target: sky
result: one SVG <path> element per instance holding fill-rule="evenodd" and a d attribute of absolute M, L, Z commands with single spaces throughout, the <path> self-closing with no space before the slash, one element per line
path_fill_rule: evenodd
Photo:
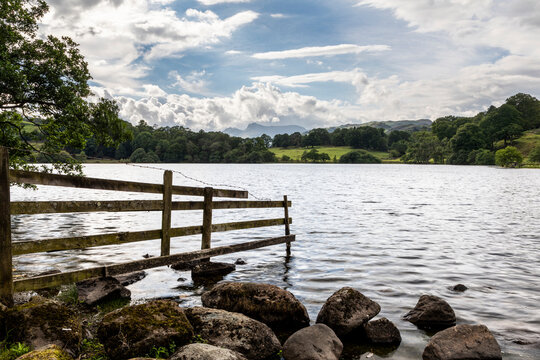
<path fill-rule="evenodd" d="M 492 105 L 499 106 L 510 96 L 520 92 L 540 97 L 540 1 L 534 0 L 195 0 L 48 0 L 50 11 L 42 20 L 40 30 L 43 34 L 66 35 L 76 41 L 89 66 L 92 89 L 97 96 L 115 99 L 119 105 L 121 118 L 135 124 L 142 120 L 157 126 L 182 126 L 195 130 L 222 130 L 228 127 L 244 128 L 253 121 L 264 125 L 299 125 L 308 129 L 371 121 L 433 119 L 448 115 L 472 116 Z"/>

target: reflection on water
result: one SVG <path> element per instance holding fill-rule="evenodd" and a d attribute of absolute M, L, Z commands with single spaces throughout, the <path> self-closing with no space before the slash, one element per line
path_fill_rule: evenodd
<path fill-rule="evenodd" d="M 290 230 L 298 236 L 288 257 L 284 245 L 219 257 L 218 261 L 234 262 L 240 255 L 248 263 L 240 266 L 224 280 L 266 282 L 288 289 L 305 304 L 313 322 L 325 300 L 335 291 L 344 286 L 352 286 L 378 302 L 382 308 L 381 315 L 396 323 L 402 334 L 403 342 L 397 350 L 381 353 L 372 349 L 348 347 L 344 359 L 366 358 L 366 351 L 374 352 L 373 358 L 418 359 L 430 336 L 400 318 L 416 304 L 419 295 L 427 293 L 443 297 L 455 308 L 458 323 L 483 323 L 494 332 L 503 349 L 505 359 L 540 359 L 540 235 L 540 171 L 530 169 L 512 170 L 483 167 L 378 165 L 315 165 L 297 164 L 239 165 L 174 164 L 166 167 L 180 170 L 196 178 L 246 187 L 258 195 L 280 200 L 285 193 L 293 203 L 290 213 L 294 220 Z M 75 236 L 124 231 L 160 229 L 160 212 L 125 213 L 54 214 L 13 216 L 13 241 Z M 124 245 L 15 257 L 17 273 L 35 273 L 53 269 L 70 270 L 141 259 L 144 254 L 159 255 L 160 241 L 156 240 Z M 193 283 L 190 274 L 165 267 L 149 271 L 145 279 L 130 286 L 135 301 L 151 298 L 172 298 L 186 306 L 200 305 L 200 296 L 210 284 Z M 160 199 L 159 195 L 45 187 L 30 192 L 19 188 L 12 189 L 12 200 L 117 200 Z M 88 165 L 85 172 L 90 176 L 159 183 L 163 172 L 120 165 Z M 283 235 L 283 227 L 215 233 L 211 242 L 216 246 Z M 281 217 L 283 209 L 214 210 L 214 223 Z M 172 226 L 199 225 L 203 216 L 199 210 L 173 213 Z M 200 235 L 172 239 L 172 253 L 200 249 Z M 194 186 L 200 185 L 175 175 L 175 184 Z M 457 283 L 464 283 L 469 289 L 462 293 L 450 290 Z"/>

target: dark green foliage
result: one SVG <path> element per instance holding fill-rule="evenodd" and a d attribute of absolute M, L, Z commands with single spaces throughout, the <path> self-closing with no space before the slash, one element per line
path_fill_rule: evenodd
<path fill-rule="evenodd" d="M 93 137 L 98 143 L 110 146 L 131 137 L 126 124 L 118 118 L 118 107 L 113 101 L 101 99 L 95 104 L 86 100 L 91 94 L 88 82 L 91 78 L 87 66 L 75 43 L 68 37 L 57 38 L 53 36 L 41 37 L 37 34 L 38 22 L 48 10 L 47 4 L 42 0 L 13 0 L 0 2 L 0 144 L 14 148 L 10 150 L 10 158 L 12 167 L 24 167 L 26 162 L 35 160 L 31 154 L 37 152 L 47 156 L 58 153 L 65 148 L 83 150 L 88 138 Z M 60 159 L 50 158 L 59 171 L 80 171 L 77 161 L 71 158 Z M 37 139 L 42 141 L 39 147 L 29 142 Z M 33 125 L 31 132 L 24 129 L 29 125 Z"/>
<path fill-rule="evenodd" d="M 519 167 L 524 159 L 521 154 L 515 147 L 509 146 L 505 148 L 500 150 L 495 153 L 495 162 L 498 166 L 507 167 Z"/>
<path fill-rule="evenodd" d="M 514 106 L 507 104 L 503 104 L 499 109 L 490 109 L 480 123 L 480 126 L 483 130 L 489 143 L 493 143 L 500 140 L 504 140 L 505 146 L 508 141 L 520 136 L 523 131 L 521 124 L 521 116 L 518 110 Z"/>
<path fill-rule="evenodd" d="M 427 131 L 413 132 L 406 154 L 402 158 L 402 160 L 408 163 L 426 164 L 429 163 L 430 159 L 433 159 L 435 163 L 442 163 L 444 160 L 445 147 L 442 141 L 441 141 L 432 133 Z"/>
<path fill-rule="evenodd" d="M 540 163 L 540 145 L 537 145 L 529 154 L 529 160 L 533 162 L 537 162 Z"/>
<path fill-rule="evenodd" d="M 311 161 L 314 162 L 321 162 L 319 161 L 325 162 L 330 160 L 329 154 L 325 153 L 319 153 L 317 149 L 311 149 L 309 152 L 305 150 L 301 157 L 301 160 L 305 162 Z"/>
<path fill-rule="evenodd" d="M 346 163 L 367 164 L 372 164 L 381 163 L 382 161 L 374 156 L 364 151 L 360 150 L 355 150 L 357 151 L 352 151 L 341 156 L 339 163 Z"/>
<path fill-rule="evenodd" d="M 284 134 L 276 135 L 272 143 L 272 147 L 297 147 L 302 146 L 306 147 L 323 146 L 350 146 L 354 148 L 381 151 L 386 151 L 388 148 L 388 137 L 383 128 L 376 128 L 368 126 L 350 128 L 339 128 L 334 130 L 331 134 L 325 129 L 313 129 L 307 134 L 302 136 L 299 132 L 291 135 Z M 410 138 L 409 132 L 397 131 L 394 135 L 396 141 Z"/>
<path fill-rule="evenodd" d="M 471 152 L 470 157 L 474 156 L 474 161 L 470 162 L 473 163 L 477 165 L 495 165 L 495 153 L 489 150 L 485 149 L 482 149 Z"/>
<path fill-rule="evenodd" d="M 521 120 L 520 124 L 524 130 L 534 129 L 540 127 L 540 101 L 534 97 L 528 94 L 519 93 L 515 95 L 510 97 L 506 100 L 506 104 L 514 106 L 519 112 L 521 116 Z"/>

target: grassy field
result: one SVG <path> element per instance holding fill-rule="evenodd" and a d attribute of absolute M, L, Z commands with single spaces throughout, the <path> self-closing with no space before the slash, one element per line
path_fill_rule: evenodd
<path fill-rule="evenodd" d="M 523 155 L 526 159 L 532 149 L 537 146 L 540 146 L 540 129 L 535 129 L 531 130 L 525 132 L 522 137 L 515 140 L 514 145 Z"/>
<path fill-rule="evenodd" d="M 312 148 L 270 148 L 269 150 L 275 154 L 280 160 L 284 154 L 288 156 L 295 161 L 300 161 L 302 155 L 304 151 L 310 151 Z M 343 155 L 351 151 L 356 150 L 350 147 L 329 147 L 317 146 L 313 147 L 321 153 L 327 153 L 332 162 L 335 156 L 339 162 L 339 158 Z M 386 162 L 391 162 L 389 153 L 385 152 L 371 151 L 365 151 L 380 159 Z"/>

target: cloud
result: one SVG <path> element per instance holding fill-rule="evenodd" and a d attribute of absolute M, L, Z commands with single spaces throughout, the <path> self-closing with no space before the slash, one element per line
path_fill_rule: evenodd
<path fill-rule="evenodd" d="M 52 0 L 50 12 L 44 17 L 41 29 L 46 35 L 50 33 L 60 36 L 69 36 L 79 43 L 95 82 L 110 89 L 127 94 L 133 94 L 139 91 L 133 89 L 142 87 L 141 80 L 149 74 L 152 62 L 167 57 L 181 57 L 188 50 L 217 44 L 230 37 L 241 27 L 254 21 L 259 15 L 251 10 L 238 12 L 227 18 L 221 18 L 211 10 L 203 11 L 188 8 L 182 17 L 167 6 L 171 0 L 93 0 L 89 1 L 61 0 Z"/>
<path fill-rule="evenodd" d="M 308 127 L 328 126 L 353 120 L 357 115 L 356 107 L 339 101 L 323 101 L 311 96 L 302 95 L 295 92 L 284 92 L 269 84 L 255 83 L 251 86 L 244 86 L 228 97 L 197 98 L 186 95 L 170 95 L 163 101 L 150 97 L 138 99 L 122 96 L 115 97 L 120 106 L 120 115 L 127 120 L 135 123 L 144 118 L 148 123 L 163 126 L 181 125 L 195 130 L 202 129 L 207 129 L 221 130 L 227 127 L 244 127 L 255 121 L 259 123 L 272 123 L 279 120 L 283 124 L 302 124 Z"/>
<path fill-rule="evenodd" d="M 196 0 L 199 2 L 204 5 L 208 6 L 217 5 L 215 4 L 234 3 L 248 3 L 252 1 L 250 0 Z"/>
<path fill-rule="evenodd" d="M 306 87 L 312 83 L 331 82 L 350 83 L 358 88 L 367 82 L 367 75 L 358 69 L 355 69 L 351 71 L 335 71 L 319 73 L 312 73 L 286 77 L 277 75 L 253 77 L 252 80 L 271 83 L 280 86 L 301 88 Z"/>
<path fill-rule="evenodd" d="M 176 71 L 172 71 L 168 76 L 174 80 L 173 86 L 186 91 L 190 93 L 199 94 L 203 94 L 207 92 L 208 82 L 203 78 L 206 76 L 206 72 L 204 70 L 199 72 L 194 71 L 185 77 L 183 77 Z"/>
<path fill-rule="evenodd" d="M 442 0 L 438 1 L 424 0 L 411 0 L 407 1 L 393 0 L 362 0 L 356 6 L 367 6 L 379 9 L 391 10 L 397 18 L 405 21 L 419 32 L 443 32 L 449 35 L 455 41 L 467 46 L 485 46 L 503 48 L 517 55 L 540 55 L 540 50 L 539 46 L 530 46 L 537 42 L 540 37 L 540 22 L 538 16 L 540 12 L 540 2 L 532 0 L 496 1 L 488 0 Z"/>
<path fill-rule="evenodd" d="M 339 44 L 341 45 L 336 45 L 317 47 L 306 47 L 298 49 L 279 51 L 275 51 L 253 54 L 252 57 L 257 59 L 272 60 L 280 59 L 299 58 L 322 56 L 331 56 L 347 54 L 358 54 L 368 52 L 370 53 L 390 50 L 390 47 L 386 45 L 374 45 L 360 46 L 352 44 Z"/>

